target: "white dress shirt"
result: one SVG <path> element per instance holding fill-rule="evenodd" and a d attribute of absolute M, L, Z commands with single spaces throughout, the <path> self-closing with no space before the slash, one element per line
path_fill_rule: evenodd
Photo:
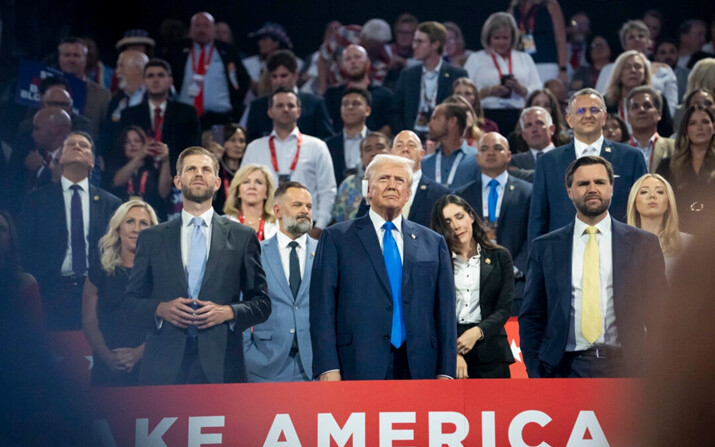
<path fill-rule="evenodd" d="M 206 59 L 210 54 L 210 59 L 206 61 L 207 67 L 205 75 L 203 75 L 203 101 L 204 111 L 208 112 L 225 113 L 232 110 L 232 105 L 230 99 L 229 83 L 226 77 L 226 72 L 223 61 L 218 50 L 213 41 L 203 46 Z M 195 60 L 194 63 L 198 65 L 202 48 L 199 44 L 194 42 L 186 54 L 187 58 L 184 69 L 184 78 L 178 96 L 179 101 L 189 105 L 194 105 L 194 97 L 189 94 L 189 88 L 194 82 L 194 73 L 192 65 L 192 58 L 190 52 L 193 51 Z M 235 78 L 235 69 L 229 65 L 229 79 L 233 75 Z M 232 78 L 230 82 L 235 82 Z"/>
<path fill-rule="evenodd" d="M 550 143 L 549 145 L 540 150 L 529 148 L 529 150 L 534 158 L 535 162 L 538 157 L 539 152 L 540 153 L 545 154 L 555 148 L 554 144 Z"/>
<path fill-rule="evenodd" d="M 397 244 L 401 260 L 401 263 L 404 263 L 404 242 L 402 232 L 402 215 L 398 214 L 396 218 L 392 220 L 395 227 L 392 231 L 393 236 Z M 386 220 L 379 215 L 371 207 L 368 213 L 377 235 L 381 251 L 384 251 L 383 243 L 384 233 L 385 231 L 382 227 L 386 221 Z"/>
<path fill-rule="evenodd" d="M 296 250 L 298 256 L 301 280 L 303 278 L 305 270 L 307 242 L 307 234 L 304 234 L 294 240 L 279 230 L 276 235 L 279 252 L 284 273 L 289 284 L 290 284 L 290 254 L 293 249 L 287 245 L 291 242 L 294 241 L 298 243 Z"/>
<path fill-rule="evenodd" d="M 632 137 L 630 142 L 634 143 L 634 147 L 640 151 L 644 158 L 645 163 L 649 171 L 651 167 L 651 159 L 654 147 L 656 141 L 657 133 L 656 131 L 650 138 L 644 148 L 637 139 Z"/>
<path fill-rule="evenodd" d="M 604 139 L 602 134 L 596 141 L 591 144 L 587 144 L 580 141 L 575 138 L 574 139 L 575 155 L 577 159 L 587 155 L 592 155 L 599 156 L 600 154 Z M 588 151 L 589 147 L 595 149 L 595 152 L 591 151 L 591 152 Z"/>
<path fill-rule="evenodd" d="M 468 72 L 469 76 L 479 89 L 497 85 L 501 85 L 501 79 L 495 66 L 490 52 L 482 50 L 470 54 L 463 68 Z M 527 89 L 527 95 L 533 91 L 542 87 L 542 82 L 539 76 L 535 63 L 530 55 L 520 51 L 511 50 L 512 72 L 517 81 Z M 512 91 L 511 96 L 504 98 L 491 96 L 482 98 L 482 108 L 487 109 L 524 108 L 525 98 Z M 509 65 L 508 60 L 499 55 L 496 55 L 497 62 L 503 75 L 509 74 Z"/>
<path fill-rule="evenodd" d="M 68 276 L 73 274 L 72 259 L 71 202 L 74 191 L 69 188 L 75 184 L 63 176 L 61 179 L 61 184 L 63 193 L 67 232 L 67 247 L 61 270 L 62 276 Z M 88 256 L 89 248 L 89 243 L 88 238 L 90 226 L 90 217 L 89 180 L 87 178 L 77 183 L 81 188 L 79 194 L 81 202 L 85 241 L 86 256 Z M 86 266 L 89 266 L 88 260 Z"/>
<path fill-rule="evenodd" d="M 363 126 L 362 130 L 352 137 L 348 136 L 346 132 L 343 130 L 344 155 L 345 165 L 346 169 L 357 169 L 360 164 L 361 166 L 360 147 L 361 142 L 365 137 L 367 133 L 367 127 Z"/>
<path fill-rule="evenodd" d="M 476 324 L 481 322 L 482 318 L 480 304 L 480 257 L 481 247 L 477 246 L 477 255 L 467 260 L 455 253 L 452 253 L 456 296 L 456 311 L 458 324 Z"/>
<path fill-rule="evenodd" d="M 482 205 L 483 203 L 482 215 L 486 221 L 489 217 L 488 200 L 491 188 L 489 183 L 493 179 L 482 172 L 481 176 L 482 186 Z M 497 190 L 498 197 L 496 207 L 495 218 L 498 219 L 500 215 L 500 209 L 502 204 L 506 183 L 508 180 L 508 174 L 506 170 L 494 179 L 498 181 Z"/>
<path fill-rule="evenodd" d="M 603 334 L 591 345 L 583 336 L 581 332 L 581 322 L 583 267 L 585 250 L 589 237 L 585 230 L 589 225 L 576 218 L 574 227 L 572 257 L 572 298 L 570 310 L 572 324 L 567 345 L 565 351 L 577 351 L 586 350 L 594 346 L 618 346 L 617 331 L 615 323 L 615 312 L 613 294 L 612 223 L 608 213 L 605 218 L 595 225 L 598 231 L 596 235 L 599 252 L 599 277 L 601 308 L 601 313 L 603 321 Z"/>
<path fill-rule="evenodd" d="M 337 192 L 337 188 L 330 151 L 322 140 L 302 133 L 302 143 L 299 158 L 295 169 L 290 180 L 300 182 L 306 186 L 312 195 L 314 203 L 313 217 L 318 228 L 325 228 L 331 220 L 331 213 Z M 278 184 L 278 174 L 291 174 L 290 168 L 295 156 L 297 148 L 297 140 L 299 129 L 296 127 L 285 140 L 281 140 L 274 130 L 267 136 L 255 140 L 248 145 L 242 162 L 243 166 L 254 163 L 266 166 L 269 171 L 273 173 L 275 183 Z M 278 169 L 278 173 L 274 170 L 269 147 L 269 137 L 274 136 Z"/>
<path fill-rule="evenodd" d="M 434 110 L 437 104 L 436 101 L 438 89 L 439 74 L 444 61 L 440 58 L 438 65 L 433 70 L 427 71 L 423 64 L 422 67 L 421 76 L 418 111 L 418 120 L 419 118 L 419 112 L 423 110 Z M 414 128 L 421 131 L 425 130 L 414 123 Z"/>
<path fill-rule="evenodd" d="M 185 272 L 188 272 L 189 260 L 191 255 L 190 251 L 192 235 L 194 229 L 191 220 L 195 217 L 201 217 L 204 221 L 205 225 L 201 227 L 206 239 L 206 259 L 208 259 L 210 252 L 212 225 L 212 220 L 214 212 L 213 208 L 211 207 L 199 216 L 193 216 L 183 209 L 181 213 L 182 224 L 181 229 L 181 248 L 182 262 Z"/>
<path fill-rule="evenodd" d="M 410 209 L 414 201 L 419 185 L 422 175 L 422 171 L 421 169 L 412 173 L 412 177 L 411 194 L 409 199 L 405 206 L 405 209 Z"/>

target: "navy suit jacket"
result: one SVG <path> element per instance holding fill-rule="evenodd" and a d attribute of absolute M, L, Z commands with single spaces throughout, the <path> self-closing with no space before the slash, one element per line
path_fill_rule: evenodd
<path fill-rule="evenodd" d="M 541 235 L 562 227 L 572 222 L 576 213 L 575 207 L 567 194 L 564 177 L 569 164 L 576 159 L 574 143 L 572 142 L 554 149 L 540 157 L 536 164 L 536 168 L 533 187 L 528 235 L 530 241 Z M 629 146 L 604 139 L 600 155 L 610 162 L 613 166 L 615 175 L 613 196 L 609 211 L 614 218 L 625 222 L 628 196 L 631 187 L 635 181 L 648 171 L 646 167 L 642 154 L 637 150 Z"/>
<path fill-rule="evenodd" d="M 513 155 L 509 165 L 519 169 L 515 172 L 510 171 L 510 175 L 514 175 L 530 183 L 534 180 L 535 160 L 530 150 L 526 152 L 513 154 Z"/>
<path fill-rule="evenodd" d="M 574 222 L 566 226 L 534 240 L 529 254 L 525 294 L 519 319 L 521 349 L 529 377 L 548 377 L 562 360 L 568 340 L 569 329 L 574 322 L 571 312 L 573 298 L 572 291 L 572 258 Z M 646 316 L 666 293 L 667 286 L 664 271 L 664 261 L 658 238 L 654 235 L 612 219 L 612 276 L 613 294 L 618 340 L 622 347 L 626 375 L 636 375 L 642 367 L 648 322 Z"/>
<path fill-rule="evenodd" d="M 312 349 L 310 337 L 309 314 L 309 294 L 313 261 L 318 242 L 308 236 L 306 246 L 306 256 L 303 277 L 296 297 L 294 298 L 282 264 L 278 246 L 277 238 L 274 236 L 261 242 L 261 262 L 265 271 L 271 305 L 271 314 L 266 322 L 253 326 L 253 330 L 244 330 L 244 350 L 249 381 L 254 382 L 280 381 L 293 375 L 293 371 L 283 371 L 295 337 L 297 341 L 300 361 L 307 376 L 312 379 Z"/>
<path fill-rule="evenodd" d="M 436 202 L 443 196 L 452 193 L 449 189 L 427 177 L 422 175 L 418 186 L 417 191 L 409 212 L 408 219 L 409 220 L 429 228 L 431 227 L 432 210 Z M 368 213 L 369 207 L 363 197 L 360 204 L 356 217 L 360 217 Z"/>
<path fill-rule="evenodd" d="M 402 70 L 395 91 L 395 127 L 393 130 L 394 135 L 405 129 L 413 130 L 420 101 L 422 69 L 422 64 Z M 453 82 L 460 77 L 468 77 L 467 73 L 464 69 L 450 65 L 449 63 L 443 61 L 440 69 L 436 104 L 439 104 L 451 94 Z"/>
<path fill-rule="evenodd" d="M 391 355 L 391 334 L 393 301 L 386 268 L 379 241 L 370 216 L 339 223 L 325 229 L 322 233 L 313 267 L 310 294 L 310 321 L 313 350 L 313 372 L 316 377 L 329 370 L 340 370 L 343 380 L 381 380 L 386 378 Z M 456 376 L 456 323 L 454 283 L 450 255 L 443 237 L 422 226 L 403 219 L 404 251 L 402 286 L 402 299 L 406 332 L 406 349 L 410 373 L 413 379 L 431 379 L 439 375 Z"/>
<path fill-rule="evenodd" d="M 371 93 L 372 99 L 371 114 L 367 117 L 366 126 L 372 131 L 378 131 L 387 125 L 392 127 L 394 122 L 394 112 L 393 108 L 394 94 L 391 90 L 385 87 L 370 84 L 367 89 Z M 328 88 L 323 96 L 333 124 L 333 130 L 336 134 L 341 132 L 344 126 L 340 113 L 342 98 L 348 86 L 344 84 L 337 86 Z"/>
<path fill-rule="evenodd" d="M 325 142 L 329 150 L 333 163 L 334 173 L 336 180 L 336 184 L 339 185 L 346 176 L 345 173 L 346 166 L 345 165 L 344 136 L 342 130 L 336 135 L 328 138 Z"/>
<path fill-rule="evenodd" d="M 242 330 L 266 320 L 271 312 L 271 304 L 267 292 L 266 280 L 260 259 L 260 247 L 254 230 L 214 213 L 212 221 L 210 248 L 198 299 L 211 301 L 219 305 L 231 305 L 234 312 L 234 330 L 230 330 L 228 322 L 198 332 L 198 356 L 203 371 L 209 383 L 243 382 L 247 381 L 243 352 Z M 173 384 L 179 374 L 186 345 L 187 332 L 165 321 L 158 329 L 155 319 L 155 310 L 160 303 L 180 297 L 188 297 L 188 279 L 182 262 L 181 247 L 181 219 L 175 219 L 140 232 L 138 240 L 135 260 L 124 297 L 123 308 L 130 322 L 147 329 L 146 343 L 138 382 L 143 385 Z"/>
<path fill-rule="evenodd" d="M 323 140 L 333 136 L 332 124 L 323 98 L 309 93 L 299 92 L 298 96 L 301 102 L 301 114 L 297 122 L 297 126 L 304 134 L 316 137 Z M 273 123 L 271 119 L 267 114 L 269 98 L 267 95 L 251 101 L 246 124 L 249 142 L 261 137 L 269 135 L 273 129 Z"/>

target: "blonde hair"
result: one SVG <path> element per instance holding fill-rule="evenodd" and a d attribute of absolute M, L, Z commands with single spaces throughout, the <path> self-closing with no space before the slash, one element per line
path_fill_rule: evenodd
<path fill-rule="evenodd" d="M 113 275 L 117 267 L 121 265 L 121 241 L 119 235 L 119 228 L 125 219 L 130 210 L 134 208 L 142 208 L 146 210 L 149 215 L 151 227 L 157 225 L 158 221 L 155 211 L 148 203 L 140 200 L 129 200 L 118 207 L 109 222 L 107 233 L 99 240 L 100 262 L 102 267 L 108 275 Z"/>
<path fill-rule="evenodd" d="M 703 88 L 712 92 L 715 88 L 715 58 L 705 58 L 697 62 L 693 67 L 688 76 L 686 92 L 686 95 L 695 90 Z"/>
<path fill-rule="evenodd" d="M 669 182 L 659 174 L 647 173 L 635 181 L 630 191 L 627 204 L 627 223 L 638 228 L 642 228 L 641 216 L 636 207 L 636 198 L 643 182 L 649 178 L 653 178 L 662 183 L 666 191 L 668 206 L 662 218 L 661 227 L 657 235 L 659 238 L 662 250 L 665 256 L 676 255 L 682 249 L 682 239 L 679 230 L 679 222 L 674 192 Z"/>
<path fill-rule="evenodd" d="M 492 33 L 500 29 L 505 28 L 510 29 L 512 39 L 511 46 L 512 50 L 516 48 L 519 42 L 520 34 L 518 27 L 513 16 L 505 12 L 497 12 L 490 15 L 484 23 L 482 27 L 481 38 L 481 43 L 484 50 L 490 51 L 489 40 Z"/>
<path fill-rule="evenodd" d="M 275 217 L 273 211 L 274 193 L 276 189 L 272 174 L 265 166 L 257 164 L 247 164 L 238 170 L 232 180 L 230 185 L 223 211 L 225 215 L 238 217 L 240 213 L 242 205 L 242 200 L 238 196 L 240 186 L 249 175 L 256 171 L 260 171 L 265 178 L 267 191 L 267 197 L 264 203 L 264 210 L 263 217 L 266 221 L 275 222 Z"/>
<path fill-rule="evenodd" d="M 624 52 L 616 59 L 610 81 L 607 87 L 605 96 L 606 100 L 610 105 L 617 104 L 624 98 L 621 95 L 622 83 L 620 79 L 625 64 L 628 58 L 635 56 L 639 56 L 644 67 L 644 79 L 641 85 L 652 86 L 652 74 L 650 65 L 647 59 L 643 54 L 636 50 L 629 50 Z"/>

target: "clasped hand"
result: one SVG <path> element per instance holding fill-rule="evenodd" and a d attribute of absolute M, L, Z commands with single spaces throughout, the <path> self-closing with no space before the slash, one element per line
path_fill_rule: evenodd
<path fill-rule="evenodd" d="M 201 329 L 206 329 L 221 324 L 234 318 L 234 312 L 230 305 L 219 305 L 210 301 L 194 300 L 187 298 L 180 297 L 170 301 L 160 303 L 156 311 L 157 316 L 180 328 L 185 329 L 190 325 L 194 325 Z"/>

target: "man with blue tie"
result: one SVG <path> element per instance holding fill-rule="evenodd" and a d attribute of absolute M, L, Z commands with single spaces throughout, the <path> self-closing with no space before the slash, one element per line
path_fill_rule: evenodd
<path fill-rule="evenodd" d="M 606 107 L 602 96 L 594 89 L 586 88 L 574 93 L 569 101 L 566 118 L 574 133 L 574 141 L 550 151 L 539 158 L 536 164 L 533 187 L 528 235 L 530 241 L 539 236 L 564 226 L 571 222 L 574 215 L 574 209 L 562 183 L 567 168 L 575 159 L 588 155 L 601 156 L 610 162 L 614 170 L 613 199 L 611 203 L 610 213 L 616 220 L 625 221 L 628 195 L 635 180 L 647 172 L 646 164 L 640 152 L 626 145 L 604 139 L 602 129 L 606 119 Z"/>
<path fill-rule="evenodd" d="M 608 212 L 614 189 L 614 172 L 609 162 L 599 156 L 584 156 L 571 163 L 566 172 L 566 191 L 576 210 L 576 217 L 566 226 L 534 240 L 528 257 L 526 290 L 519 319 L 521 348 L 529 377 L 619 377 L 639 375 L 644 369 L 643 359 L 649 330 L 647 317 L 659 303 L 667 287 L 664 272 L 664 259 L 657 236 L 615 220 Z"/>
<path fill-rule="evenodd" d="M 215 214 L 212 207 L 212 197 L 220 185 L 218 161 L 212 153 L 201 147 L 188 147 L 179 156 L 174 184 L 182 193 L 184 206 L 180 217 L 144 231 L 139 235 L 134 265 L 125 294 L 123 306 L 130 320 L 148 330 L 138 383 L 144 385 L 245 382 L 247 378 L 244 364 L 242 334 L 244 330 L 267 319 L 271 310 L 264 271 L 261 266 L 259 243 L 252 229 Z"/>
<path fill-rule="evenodd" d="M 514 262 L 515 284 L 514 299 L 512 303 L 511 315 L 518 315 L 523 295 L 528 244 L 527 233 L 532 187 L 530 183 L 510 175 L 506 170 L 511 158 L 508 142 L 503 136 L 495 132 L 491 132 L 484 135 L 479 142 L 479 151 L 476 158 L 482 173 L 473 181 L 455 192 L 466 200 L 483 219 L 490 239 L 509 250 Z"/>
<path fill-rule="evenodd" d="M 306 186 L 298 182 L 286 182 L 279 186 L 274 193 L 274 212 L 279 224 L 279 230 L 274 237 L 261 242 L 261 260 L 265 271 L 272 308 L 271 314 L 268 320 L 244 332 L 244 349 L 249 382 L 280 382 L 312 380 L 312 351 L 309 326 L 309 294 L 312 268 L 317 242 L 307 235 L 312 226 L 312 198 Z"/>
<path fill-rule="evenodd" d="M 402 157 L 381 154 L 375 157 L 366 170 L 365 178 L 368 182 L 367 198 L 371 208 L 366 216 L 334 225 L 323 230 L 313 266 L 310 293 L 310 326 L 313 351 L 313 375 L 322 381 L 450 378 L 456 375 L 456 334 L 455 293 L 450 258 L 444 238 L 422 226 L 402 218 L 402 211 L 411 193 L 413 161 Z"/>

